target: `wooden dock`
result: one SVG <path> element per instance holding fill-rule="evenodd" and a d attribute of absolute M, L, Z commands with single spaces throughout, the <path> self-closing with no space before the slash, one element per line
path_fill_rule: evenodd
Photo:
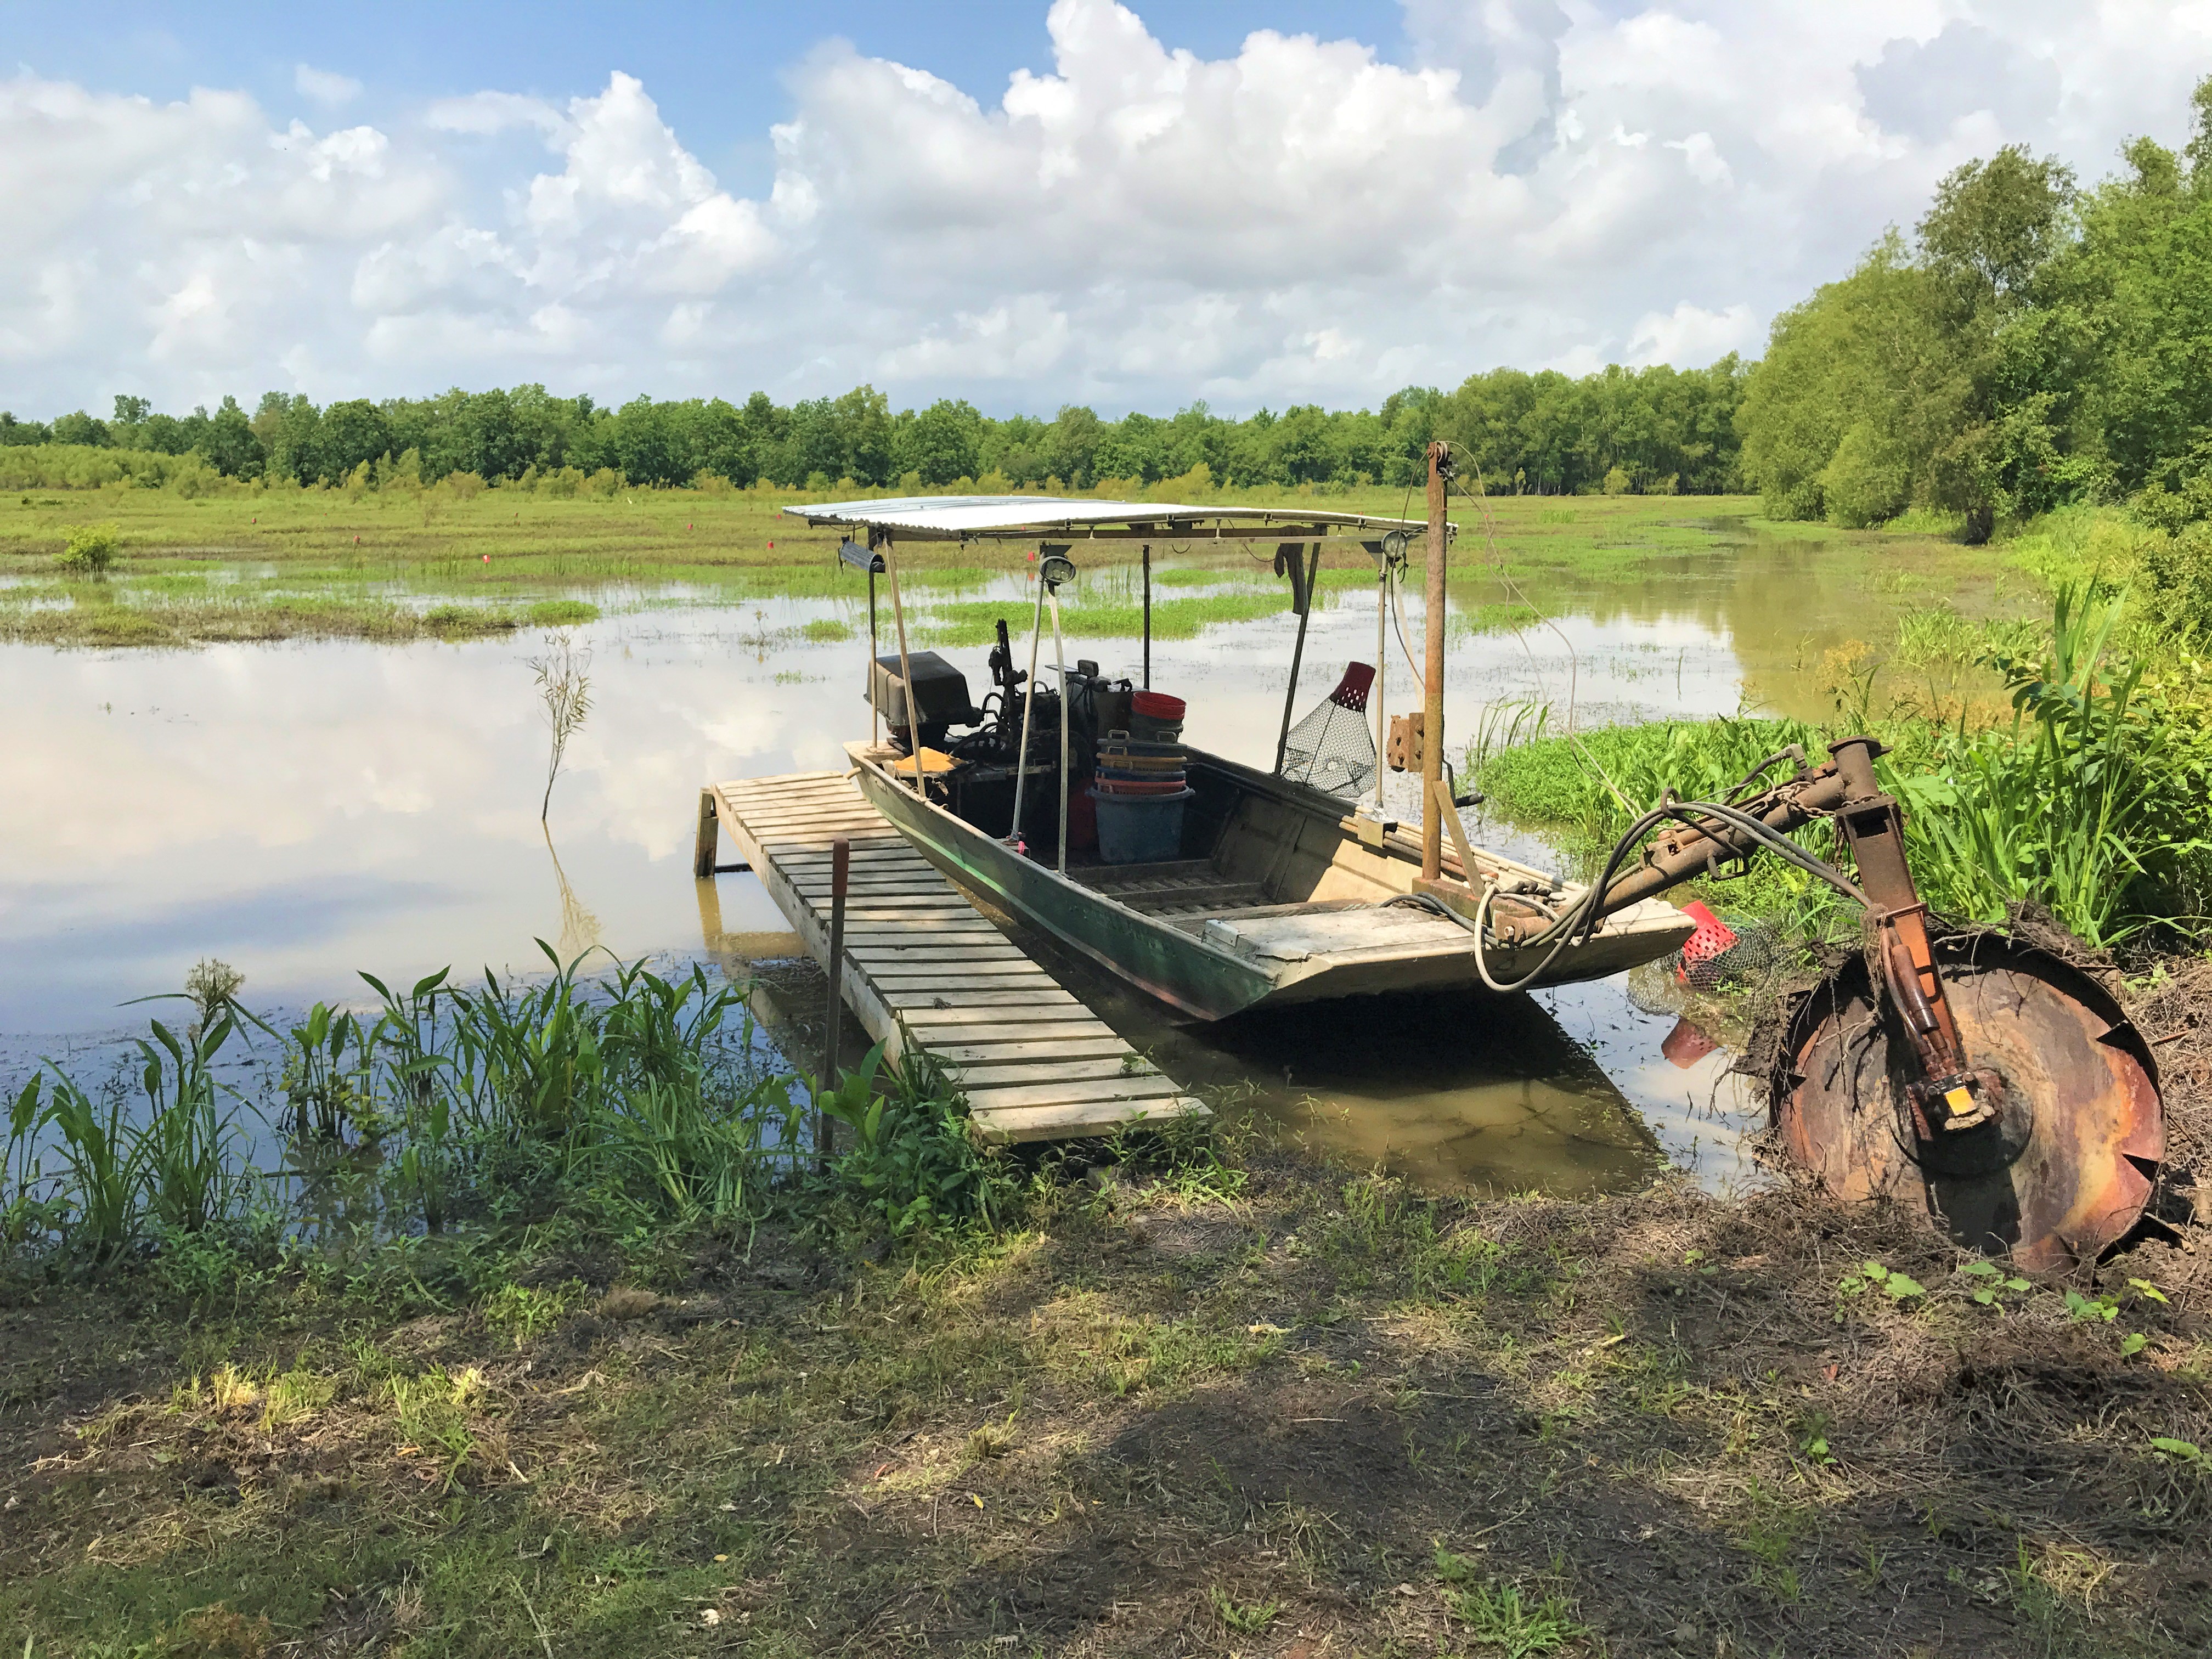
<path fill-rule="evenodd" d="M 917 1048 L 938 1060 L 968 1098 L 977 1132 L 989 1141 L 1011 1142 L 1107 1135 L 1127 1126 L 1206 1115 L 1206 1109 L 1156 1069 L 1000 931 L 869 805 L 847 774 L 821 772 L 733 781 L 702 790 L 696 864 L 702 872 L 714 869 L 720 836 L 734 844 L 817 962 L 828 969 L 832 840 L 842 836 L 851 842 L 842 980 L 847 1005 L 895 1065 Z"/>

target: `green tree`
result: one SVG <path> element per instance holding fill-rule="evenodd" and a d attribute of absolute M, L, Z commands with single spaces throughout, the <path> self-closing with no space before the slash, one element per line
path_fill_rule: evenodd
<path fill-rule="evenodd" d="M 941 487 L 977 475 L 982 416 L 967 402 L 940 399 L 916 416 L 902 434 L 902 443 L 895 447 L 900 471 L 915 471 L 927 486 Z"/>
<path fill-rule="evenodd" d="M 104 447 L 110 442 L 108 428 L 106 424 L 80 410 L 58 417 L 52 424 L 52 441 L 59 444 Z"/>

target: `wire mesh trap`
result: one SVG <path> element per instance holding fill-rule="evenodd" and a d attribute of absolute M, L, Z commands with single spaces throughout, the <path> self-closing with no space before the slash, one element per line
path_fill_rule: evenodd
<path fill-rule="evenodd" d="M 1287 781 L 1304 784 L 1339 797 L 1357 797 L 1372 783 L 1376 769 L 1376 751 L 1365 714 L 1375 671 L 1369 664 L 1349 663 L 1338 686 L 1286 734 L 1279 775 Z"/>

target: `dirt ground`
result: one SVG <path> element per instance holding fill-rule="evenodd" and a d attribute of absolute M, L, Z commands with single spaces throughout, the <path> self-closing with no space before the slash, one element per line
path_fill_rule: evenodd
<path fill-rule="evenodd" d="M 2151 990 L 2138 1017 L 2166 1071 L 2175 1167 L 2164 1210 L 2174 1231 L 2068 1280 L 2023 1285 L 1984 1275 L 1905 1215 L 1828 1207 L 1797 1192 L 1719 1202 L 1670 1181 L 1626 1200 L 1433 1200 L 1279 1145 L 1245 1148 L 1223 1169 L 1117 1167 L 1040 1189 L 1025 1229 L 911 1254 L 774 1233 L 606 1253 L 543 1238 L 495 1262 L 426 1250 L 399 1272 L 280 1270 L 210 1296 L 186 1317 L 141 1273 L 96 1288 L 15 1282 L 0 1303 L 0 1650 L 13 1654 L 1091 1655 L 2183 1655 L 2212 1650 L 2212 1255 L 2189 1207 L 2212 1144 L 2212 964 Z"/>

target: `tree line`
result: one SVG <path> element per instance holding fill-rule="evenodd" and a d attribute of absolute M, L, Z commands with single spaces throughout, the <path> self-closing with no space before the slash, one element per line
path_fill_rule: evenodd
<path fill-rule="evenodd" d="M 987 416 L 967 402 L 943 398 L 922 409 L 897 410 L 872 386 L 783 406 L 758 392 L 738 404 L 720 398 L 659 401 L 641 396 L 617 407 L 550 394 L 541 385 L 416 398 L 338 400 L 319 407 L 301 394 L 269 392 L 250 415 L 234 396 L 183 416 L 155 412 L 145 398 L 118 395 L 106 421 L 80 410 L 43 423 L 0 413 L 0 444 L 70 445 L 198 458 L 224 476 L 310 484 L 411 477 L 427 483 L 459 473 L 502 484 L 592 473 L 646 486 L 691 484 L 705 474 L 746 488 L 758 482 L 820 489 L 846 480 L 868 487 L 1095 488 L 1110 483 L 1211 487 L 1412 485 L 1423 477 L 1425 447 L 1439 435 L 1461 443 L 1493 489 L 1539 493 L 1713 492 L 1739 488 L 1734 419 L 1747 372 L 1733 356 L 1704 370 L 1613 368 L 1582 378 L 1501 368 L 1471 377 L 1453 392 L 1413 386 L 1390 395 L 1377 410 L 1330 411 L 1312 404 L 1226 419 L 1197 402 L 1165 418 L 1137 412 L 1110 421 L 1087 406 L 1064 406 L 1054 418 Z"/>
<path fill-rule="evenodd" d="M 2124 150 L 2124 170 L 2085 190 L 2062 163 L 2015 145 L 1956 169 L 1942 181 L 1911 238 L 1893 228 L 1852 271 L 1778 319 L 1738 409 L 1741 473 L 1777 516 L 1875 526 L 1914 508 L 1960 516 L 1973 540 L 2069 502 L 2130 501 L 2140 524 L 2166 535 L 2212 517 L 2212 76 L 2193 93 L 2193 136 L 2179 153 L 2142 137 Z"/>

